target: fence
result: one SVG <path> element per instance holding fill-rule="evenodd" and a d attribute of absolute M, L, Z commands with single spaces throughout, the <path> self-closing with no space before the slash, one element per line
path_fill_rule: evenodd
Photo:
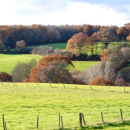
<path fill-rule="evenodd" d="M 105 124 L 116 121 L 121 121 L 121 122 L 125 121 L 124 113 L 122 109 L 120 108 L 116 114 L 117 118 L 118 116 L 119 118 L 110 121 L 110 119 L 108 119 L 109 116 L 110 118 L 110 114 L 107 118 L 107 113 L 106 115 L 104 112 L 99 113 L 98 117 L 99 119 L 92 123 L 91 121 L 91 124 L 87 117 L 89 116 L 88 113 L 84 113 L 74 114 L 75 115 L 71 114 L 70 115 L 68 114 L 50 115 L 47 116 L 46 120 L 41 117 L 45 116 L 46 115 L 35 116 L 34 121 L 29 124 L 28 123 L 28 127 L 24 126 L 26 129 L 27 130 L 29 129 L 34 130 L 38 130 L 47 129 L 45 130 L 57 129 L 68 128 L 68 129 L 72 128 L 72 129 L 80 127 L 80 128 L 89 126 L 90 125 L 100 125 Z M 3 113 L 2 118 L 3 130 L 7 130 L 9 124 L 8 115 L 5 116 Z M 12 130 L 16 128 L 10 126 L 9 129 Z M 113 115 L 116 113 L 111 113 L 111 115 Z M 94 116 L 92 115 L 90 116 L 94 118 Z M 18 127 L 19 123 L 18 125 L 17 123 L 17 129 Z M 127 116 L 127 120 L 129 119 Z M 20 124 L 23 125 L 25 124 Z"/>
<path fill-rule="evenodd" d="M 44 84 L 44 87 L 56 88 L 60 88 L 62 87 L 66 89 L 71 89 L 86 90 L 101 91 L 117 92 L 130 93 L 130 86 L 102 86 L 102 88 L 97 88 L 100 86 L 93 85 L 95 86 L 88 85 L 84 85 L 70 84 L 60 84 L 60 87 L 57 87 L 57 84 L 52 83 L 30 83 L 26 82 L 28 83 L 21 83 L 24 84 L 27 86 L 34 84 L 37 86 L 42 86 L 42 84 Z M 1 85 L 12 85 L 16 86 L 20 84 L 20 83 L 15 82 L 11 83 L 13 82 L 2 82 L 1 80 Z"/>
<path fill-rule="evenodd" d="M 0 121 L 2 125 L 0 127 L 4 129 L 5 130 L 9 129 L 12 130 L 16 130 L 14 129 L 16 126 L 16 129 L 24 126 L 26 130 L 30 129 L 31 130 L 40 129 L 38 130 L 45 129 L 58 129 L 63 127 L 64 128 L 71 128 L 80 127 L 98 124 L 107 122 L 116 121 L 124 121 L 125 119 L 129 119 L 130 115 L 130 110 L 128 109 L 127 111 L 125 108 L 124 112 L 122 109 L 108 111 L 111 113 L 107 113 L 109 112 L 105 110 L 98 111 L 94 111 L 91 113 L 90 114 L 89 109 L 87 109 L 87 111 L 80 112 L 80 110 L 77 110 L 81 113 L 62 113 L 62 112 L 59 114 L 47 114 L 43 112 L 45 111 L 41 112 L 44 114 L 33 115 L 33 112 L 32 115 L 29 117 L 22 117 L 24 118 L 28 118 L 24 120 L 27 122 L 27 126 L 25 126 L 24 125 L 24 121 L 19 121 L 18 124 L 16 120 L 14 123 L 14 119 L 8 118 L 8 114 L 6 115 L 3 114 L 2 116 L 2 120 Z M 44 84 L 44 86 L 40 83 L 34 84 L 28 83 L 24 83 L 24 85 L 29 86 L 47 87 L 50 87 L 51 90 L 55 88 L 70 89 L 75 89 L 75 92 L 80 92 L 77 90 L 80 90 L 84 93 L 89 90 L 90 92 L 93 91 L 97 91 L 109 92 L 113 94 L 113 92 L 116 93 L 124 93 L 124 95 L 129 95 L 130 91 L 130 87 L 124 87 L 126 86 L 121 87 L 117 87 L 107 86 L 100 88 L 96 86 L 88 86 L 84 85 L 79 86 L 75 85 L 65 85 L 67 84 L 60 85 L 58 88 L 57 84 Z M 21 84 L 17 83 L 7 83 L 1 82 L 1 85 L 5 86 L 7 85 L 18 86 Z M 13 122 L 15 125 L 12 126 Z M 14 118 L 16 117 L 11 116 Z"/>

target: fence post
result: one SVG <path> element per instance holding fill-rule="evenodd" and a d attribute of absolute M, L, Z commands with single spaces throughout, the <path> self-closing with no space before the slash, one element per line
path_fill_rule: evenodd
<path fill-rule="evenodd" d="M 125 92 L 125 85 L 124 87 L 124 94 Z"/>
<path fill-rule="evenodd" d="M 5 121 L 4 124 L 4 130 L 7 130 L 6 123 Z"/>
<path fill-rule="evenodd" d="M 78 89 L 76 86 L 74 87 L 77 89 Z"/>
<path fill-rule="evenodd" d="M 102 123 L 104 123 L 103 112 L 101 112 L 101 115 Z"/>
<path fill-rule="evenodd" d="M 14 83 L 15 86 L 15 80 L 13 81 Z"/>
<path fill-rule="evenodd" d="M 3 123 L 3 129 L 6 130 L 7 130 L 6 123 L 4 118 L 4 114 L 2 115 Z"/>
<path fill-rule="evenodd" d="M 91 86 L 90 85 L 91 90 L 93 90 Z"/>
<path fill-rule="evenodd" d="M 84 124 L 85 125 L 86 125 L 85 118 L 84 119 L 84 114 L 82 112 L 82 117 Z"/>
<path fill-rule="evenodd" d="M 82 126 L 82 113 L 79 113 L 79 124 L 81 128 Z"/>
<path fill-rule="evenodd" d="M 121 107 L 120 110 L 121 119 L 123 122 L 123 115 Z"/>
<path fill-rule="evenodd" d="M 39 127 L 39 116 L 37 116 L 37 130 Z"/>
<path fill-rule="evenodd" d="M 63 117 L 61 115 L 61 123 L 63 129 Z"/>
<path fill-rule="evenodd" d="M 60 113 L 59 115 L 59 129 L 60 127 Z"/>
<path fill-rule="evenodd" d="M 51 89 L 52 87 L 50 82 L 50 84 Z"/>
<path fill-rule="evenodd" d="M 63 85 L 65 89 L 65 85 L 63 83 Z"/>
<path fill-rule="evenodd" d="M 2 80 L 1 81 L 1 85 L 3 85 Z"/>
<path fill-rule="evenodd" d="M 4 113 L 2 116 L 3 122 L 3 126 L 4 130 L 5 130 L 5 126 L 4 117 Z"/>

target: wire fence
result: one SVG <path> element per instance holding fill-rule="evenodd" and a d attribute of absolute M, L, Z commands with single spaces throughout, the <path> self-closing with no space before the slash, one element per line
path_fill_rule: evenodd
<path fill-rule="evenodd" d="M 31 116 L 24 117 L 28 119 L 29 120 L 24 120 L 26 121 L 28 125 L 26 126 L 23 125 L 26 123 L 22 120 L 17 122 L 16 121 L 15 119 L 8 119 L 8 115 L 4 115 L 3 113 L 0 123 L 1 121 L 1 129 L 5 130 L 9 129 L 11 130 L 15 130 L 15 127 L 19 128 L 24 126 L 25 128 L 26 130 L 30 129 L 31 130 L 40 130 L 44 129 L 49 130 L 53 129 L 66 128 L 73 128 L 86 126 L 100 124 L 106 122 L 123 121 L 127 119 L 128 121 L 130 118 L 130 111 L 129 109 L 124 111 L 121 109 L 116 109 L 118 110 L 100 111 L 93 111 L 91 114 L 89 111 L 85 112 L 75 113 L 68 113 L 50 114 L 43 114 L 45 113 L 38 115 L 33 115 L 33 112 Z M 122 93 L 129 94 L 130 92 L 130 87 L 126 87 L 126 86 L 119 87 L 107 86 L 100 88 L 96 86 L 80 85 L 82 86 L 68 84 L 70 85 L 68 85 L 64 84 L 59 86 L 56 85 L 58 84 L 46 84 L 38 83 L 34 84 L 30 83 L 24 83 L 24 85 L 29 86 L 34 86 L 45 87 L 49 87 L 53 89 L 57 88 L 68 89 L 75 89 L 78 94 L 78 90 L 81 90 L 82 92 L 89 91 L 102 91 L 106 92 L 107 91 L 113 93 Z M 6 85 L 18 86 L 21 84 L 17 83 L 1 82 L 1 85 Z M 33 117 L 33 121 L 32 119 Z"/>
<path fill-rule="evenodd" d="M 45 130 L 59 129 L 64 128 L 73 129 L 75 128 L 88 126 L 100 124 L 100 125 L 106 123 L 104 124 L 108 123 L 120 121 L 122 122 L 126 120 L 130 120 L 130 111 L 124 111 L 121 109 L 119 109 L 117 113 L 115 112 L 108 113 L 103 111 L 97 114 L 96 112 L 90 113 L 82 113 L 73 114 L 69 114 L 49 115 L 42 115 L 27 117 L 25 118 L 28 118 L 28 122 L 27 120 L 28 125 L 27 126 L 24 126 L 24 120 L 23 122 L 12 122 L 15 124 L 14 126 L 10 126 L 10 120 L 8 119 L 8 115 L 5 115 L 3 114 L 0 122 L 2 123 L 3 130 L 8 130 L 6 129 L 15 130 L 16 125 L 17 127 L 20 130 L 21 125 L 22 127 L 23 125 L 25 129 L 26 127 L 26 130 L 30 129 L 33 130 L 40 130 L 47 129 Z M 33 118 L 33 122 L 29 119 Z M 2 130 L 2 128 L 0 129 Z"/>
<path fill-rule="evenodd" d="M 23 84 L 26 86 L 36 86 L 43 87 L 58 88 L 70 89 L 81 90 L 85 90 L 100 91 L 105 91 L 121 93 L 121 92 L 126 93 L 130 93 L 130 86 L 104 86 L 100 87 L 97 85 L 92 85 L 94 86 L 89 85 L 85 85 L 69 84 L 60 84 L 58 87 L 57 84 L 53 83 L 22 83 Z M 17 86 L 21 84 L 21 83 L 13 82 L 2 82 L 1 80 L 1 85 L 5 85 L 9 86 L 7 85 Z"/>

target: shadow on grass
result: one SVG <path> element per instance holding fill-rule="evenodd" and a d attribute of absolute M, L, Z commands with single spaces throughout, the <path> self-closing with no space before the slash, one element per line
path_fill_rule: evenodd
<path fill-rule="evenodd" d="M 109 123 L 102 124 L 102 123 L 95 126 L 85 126 L 81 128 L 62 128 L 58 130 L 82 130 L 95 129 L 99 129 L 97 130 L 101 129 L 110 128 L 114 129 L 116 127 L 123 127 L 127 125 L 128 126 L 130 126 L 130 121 L 125 121 L 121 122 L 117 122 Z"/>

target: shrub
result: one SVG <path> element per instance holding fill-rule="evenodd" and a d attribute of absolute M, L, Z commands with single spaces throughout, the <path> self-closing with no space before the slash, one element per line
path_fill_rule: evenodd
<path fill-rule="evenodd" d="M 34 48 L 31 52 L 32 54 L 45 55 L 49 55 L 49 54 L 54 52 L 54 51 L 53 47 L 47 46 L 41 46 Z"/>
<path fill-rule="evenodd" d="M 16 49 L 19 50 L 24 49 L 26 45 L 25 41 L 23 40 L 19 41 L 17 41 L 16 44 Z"/>
<path fill-rule="evenodd" d="M 5 72 L 1 72 L 0 75 L 0 80 L 3 81 L 12 81 L 12 76 L 8 74 Z"/>
<path fill-rule="evenodd" d="M 118 78 L 115 82 L 115 85 L 118 86 L 122 86 L 126 85 L 126 83 L 124 79 L 120 78 L 119 80 Z"/>
<path fill-rule="evenodd" d="M 107 55 L 108 53 L 108 49 L 104 49 L 101 54 L 100 57 L 101 60 L 106 60 Z"/>
<path fill-rule="evenodd" d="M 103 77 L 98 77 L 94 78 L 91 82 L 90 80 L 89 85 L 99 85 L 104 86 L 113 85 L 115 84 L 111 81 Z"/>
<path fill-rule="evenodd" d="M 59 55 L 53 55 L 51 56 L 45 56 L 40 60 L 38 65 L 35 67 L 31 68 L 30 75 L 30 82 L 41 82 L 62 83 L 73 83 L 73 79 L 69 71 L 69 70 L 72 65 L 72 67 L 74 66 L 68 57 Z"/>
<path fill-rule="evenodd" d="M 31 81 L 30 80 L 29 78 L 24 78 L 23 82 L 27 83 Z"/>
<path fill-rule="evenodd" d="M 35 59 L 33 59 L 28 63 L 23 63 L 25 62 L 17 63 L 17 64 L 13 70 L 12 73 L 13 81 L 18 82 L 24 81 L 22 80 L 26 77 L 27 78 L 29 78 L 30 70 L 32 67 L 36 66 L 37 62 Z"/>
<path fill-rule="evenodd" d="M 126 82 L 130 82 L 130 67 L 123 67 L 122 69 L 118 71 L 119 75 L 118 80 L 120 78 L 125 80 Z"/>
<path fill-rule="evenodd" d="M 73 78 L 74 83 L 77 84 L 85 84 L 83 81 L 83 77 L 82 73 L 74 69 L 75 70 L 71 71 L 71 74 Z"/>

